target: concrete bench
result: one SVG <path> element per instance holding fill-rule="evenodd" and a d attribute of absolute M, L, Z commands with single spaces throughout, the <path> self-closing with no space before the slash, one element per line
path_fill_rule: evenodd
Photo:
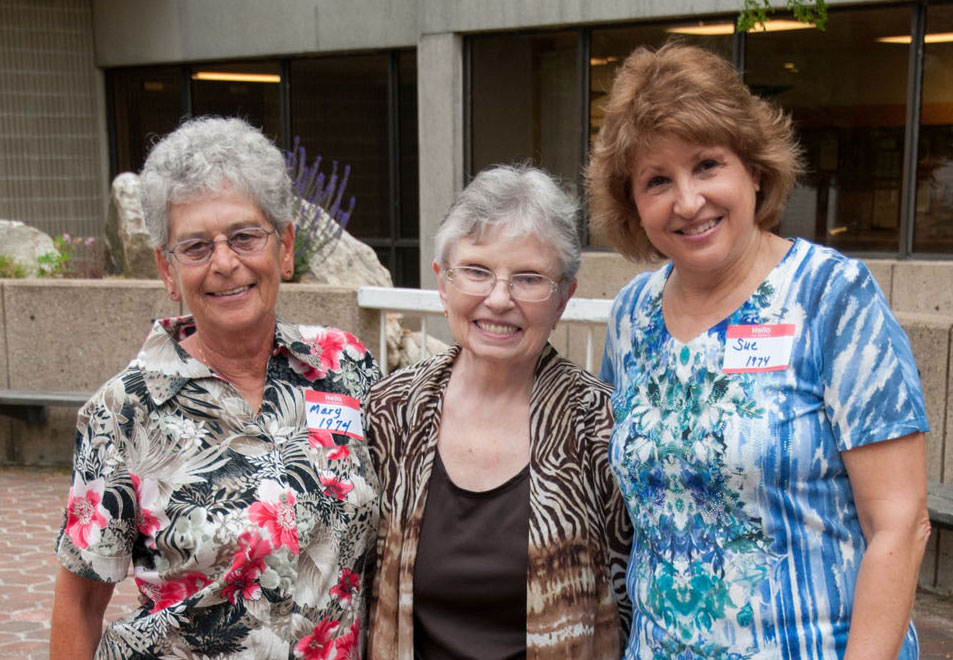
<path fill-rule="evenodd" d="M 30 424 L 42 424 L 46 422 L 47 416 L 47 407 L 52 406 L 81 407 L 89 398 L 91 393 L 64 391 L 35 391 L 13 390 L 0 390 L 0 414 L 22 420 Z"/>
<path fill-rule="evenodd" d="M 953 484 L 945 484 L 932 481 L 928 482 L 927 491 L 928 509 L 931 522 L 936 527 L 953 530 Z"/>

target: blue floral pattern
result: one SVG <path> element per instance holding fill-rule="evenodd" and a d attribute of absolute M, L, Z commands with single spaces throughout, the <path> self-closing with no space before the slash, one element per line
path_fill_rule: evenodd
<path fill-rule="evenodd" d="M 855 577 L 864 545 L 840 451 L 927 428 L 922 397 L 908 342 L 864 265 L 798 239 L 781 262 L 746 302 L 726 319 L 684 345 L 667 332 L 662 314 L 661 293 L 672 266 L 637 277 L 617 297 L 608 331 L 602 376 L 614 386 L 615 427 L 609 451 L 636 532 L 626 579 L 636 612 L 625 658 L 657 660 L 707 658 L 725 660 L 776 658 L 838 658 L 844 653 Z M 765 373 L 723 373 L 725 338 L 729 325 L 767 325 L 793 322 L 797 331 L 788 369 Z M 915 657 L 916 637 L 911 627 L 903 657 Z M 860 345 L 883 356 L 878 364 L 861 357 Z M 843 310 L 865 310 L 846 319 Z M 875 406 L 889 396 L 893 406 Z"/>

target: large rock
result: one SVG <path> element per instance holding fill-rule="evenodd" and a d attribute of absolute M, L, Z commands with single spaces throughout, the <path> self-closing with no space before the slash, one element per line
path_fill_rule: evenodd
<path fill-rule="evenodd" d="M 334 236 L 338 231 L 337 225 L 331 220 L 329 215 L 322 210 L 320 220 L 322 236 L 318 239 L 324 243 L 324 247 L 316 252 L 309 260 L 310 272 L 301 277 L 303 281 L 346 287 L 375 286 L 392 287 L 393 283 L 390 273 L 379 261 L 376 254 L 372 248 L 351 236 L 346 230 L 340 230 L 340 234 L 335 240 Z"/>
<path fill-rule="evenodd" d="M 39 272 L 37 258 L 47 253 L 57 252 L 51 237 L 41 231 L 22 222 L 13 220 L 0 220 L 0 254 L 12 259 L 22 266 L 27 277 L 34 277 Z"/>
<path fill-rule="evenodd" d="M 113 181 L 108 215 L 105 230 L 106 256 L 107 272 L 133 279 L 154 279 L 158 277 L 153 248 L 144 221 L 144 216 L 141 203 L 139 177 L 135 173 L 127 172 L 119 175 Z"/>

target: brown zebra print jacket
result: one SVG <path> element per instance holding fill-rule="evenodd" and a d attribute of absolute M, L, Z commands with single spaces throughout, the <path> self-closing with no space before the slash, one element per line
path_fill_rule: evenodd
<path fill-rule="evenodd" d="M 631 542 L 631 528 L 618 488 L 608 466 L 608 441 L 613 421 L 609 386 L 558 355 L 552 346 L 547 344 L 538 361 L 531 398 L 530 508 L 527 589 L 527 657 L 619 660 L 632 616 L 625 589 L 625 569 Z M 448 351 L 396 373 L 372 386 L 366 409 L 366 436 L 381 486 L 381 515 L 377 546 L 378 557 L 370 606 L 368 657 L 372 660 L 413 660 L 413 586 L 414 564 L 440 423 L 441 406 L 459 345 Z"/>

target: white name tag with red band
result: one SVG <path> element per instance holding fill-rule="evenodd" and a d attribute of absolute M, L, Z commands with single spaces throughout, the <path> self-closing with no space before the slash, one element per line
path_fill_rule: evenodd
<path fill-rule="evenodd" d="M 346 395 L 307 390 L 305 394 L 307 423 L 310 430 L 325 430 L 335 433 L 340 433 L 359 440 L 364 440 L 359 400 Z"/>
<path fill-rule="evenodd" d="M 793 346 L 795 328 L 795 324 L 779 324 L 775 325 L 729 325 L 726 334 L 726 342 L 723 369 L 723 373 L 747 373 L 785 370 L 788 366 Z"/>

